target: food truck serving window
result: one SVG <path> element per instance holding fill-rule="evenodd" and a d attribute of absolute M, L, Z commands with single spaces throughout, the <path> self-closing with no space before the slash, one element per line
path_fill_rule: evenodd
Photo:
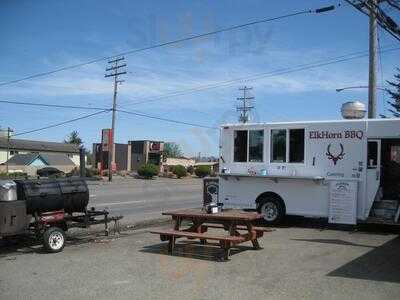
<path fill-rule="evenodd" d="M 286 129 L 277 129 L 279 130 L 273 129 L 275 130 L 271 130 L 271 162 L 286 162 Z"/>
<path fill-rule="evenodd" d="M 305 136 L 305 130 L 303 129 L 290 129 L 289 132 L 289 139 L 290 143 L 289 152 L 289 162 L 294 163 L 304 163 L 304 150 L 305 142 L 304 144 Z"/>
<path fill-rule="evenodd" d="M 305 135 L 305 129 L 272 129 L 271 132 L 271 162 L 283 163 L 287 162 L 292 163 L 304 163 Z"/>
<path fill-rule="evenodd" d="M 247 130 L 240 130 L 238 131 L 234 131 L 234 162 L 247 162 L 247 138 L 248 134 Z"/>
<path fill-rule="evenodd" d="M 234 162 L 262 162 L 263 160 L 264 130 L 239 130 L 234 132 Z"/>
<path fill-rule="evenodd" d="M 264 131 L 262 130 L 252 130 L 250 131 L 249 132 L 249 162 L 262 162 L 263 160 L 263 153 L 264 135 Z"/>

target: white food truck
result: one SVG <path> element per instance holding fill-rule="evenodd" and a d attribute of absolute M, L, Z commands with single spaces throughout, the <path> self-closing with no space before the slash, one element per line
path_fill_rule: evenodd
<path fill-rule="evenodd" d="M 353 224 L 362 221 L 397 223 L 399 219 L 400 181 L 400 119 L 342 119 L 344 120 L 271 123 L 262 123 L 230 124 L 221 126 L 220 141 L 219 201 L 227 208 L 256 209 L 262 213 L 266 222 L 275 223 L 279 221 L 286 215 L 296 215 L 312 217 L 327 217 L 330 223 Z"/>

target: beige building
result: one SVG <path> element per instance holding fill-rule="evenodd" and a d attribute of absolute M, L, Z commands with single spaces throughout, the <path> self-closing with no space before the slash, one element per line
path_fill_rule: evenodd
<path fill-rule="evenodd" d="M 183 158 L 166 158 L 166 160 L 167 161 L 163 162 L 163 166 L 166 167 L 172 166 L 181 165 L 187 168 L 188 167 L 192 166 L 192 168 L 195 164 L 195 160 L 193 159 L 187 158 L 181 157 Z"/>
<path fill-rule="evenodd" d="M 120 171 L 132 171 L 136 172 L 140 166 L 147 163 L 151 163 L 162 168 L 163 150 L 164 142 L 160 141 L 142 140 L 135 141 L 129 141 L 128 144 L 116 143 L 114 144 L 113 159 L 113 163 L 115 163 L 115 170 Z M 95 164 L 100 170 L 104 170 L 108 169 L 108 151 L 103 151 L 101 143 L 93 143 L 93 155 Z"/>

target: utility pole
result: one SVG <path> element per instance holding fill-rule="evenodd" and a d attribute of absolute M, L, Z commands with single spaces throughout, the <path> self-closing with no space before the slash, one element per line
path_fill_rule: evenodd
<path fill-rule="evenodd" d="M 252 87 L 250 87 L 244 86 L 243 88 L 239 88 L 239 91 L 243 91 L 243 97 L 239 97 L 236 99 L 240 101 L 243 102 L 236 107 L 237 111 L 240 112 L 239 121 L 239 122 L 246 123 L 249 121 L 249 113 L 254 107 L 255 106 L 251 106 L 251 102 L 254 98 L 255 97 L 250 97 L 247 95 L 247 91 L 252 90 Z"/>
<path fill-rule="evenodd" d="M 368 118 L 376 118 L 377 107 L 377 63 L 378 47 L 377 30 L 379 26 L 397 40 L 400 41 L 400 27 L 380 6 L 381 3 L 385 3 L 389 5 L 394 9 L 400 10 L 400 6 L 397 0 L 344 0 L 349 4 L 356 9 L 369 17 L 369 83 L 368 87 L 369 91 L 368 96 Z"/>
<path fill-rule="evenodd" d="M 376 118 L 377 104 L 377 43 L 378 45 L 377 36 L 377 10 L 378 0 L 369 0 L 369 79 L 368 102 L 368 118 Z"/>
<path fill-rule="evenodd" d="M 9 172 L 9 164 L 8 159 L 9 161 L 10 144 L 11 132 L 13 132 L 13 131 L 9 126 L 7 129 L 7 147 L 6 164 L 6 173 L 8 178 Z"/>
<path fill-rule="evenodd" d="M 108 165 L 108 178 L 111 183 L 112 179 L 112 167 L 114 155 L 114 148 L 115 126 L 116 109 L 117 105 L 117 96 L 118 84 L 122 84 L 123 80 L 118 80 L 120 75 L 126 74 L 126 71 L 119 71 L 120 68 L 126 67 L 126 64 L 120 64 L 120 62 L 124 60 L 124 57 L 121 57 L 107 62 L 113 66 L 106 69 L 106 72 L 111 72 L 107 74 L 106 73 L 105 77 L 114 77 L 114 91 L 113 96 L 112 117 L 111 140 L 109 142 Z"/>

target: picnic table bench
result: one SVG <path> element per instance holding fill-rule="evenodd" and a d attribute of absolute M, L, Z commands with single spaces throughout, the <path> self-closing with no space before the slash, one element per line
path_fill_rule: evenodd
<path fill-rule="evenodd" d="M 170 215 L 174 222 L 173 229 L 159 230 L 152 230 L 151 233 L 155 234 L 159 234 L 162 241 L 168 241 L 168 253 L 173 254 L 175 243 L 177 238 L 185 237 L 189 239 L 200 239 L 201 244 L 206 244 L 208 240 L 214 240 L 219 241 L 219 245 L 224 251 L 223 256 L 224 260 L 228 260 L 230 255 L 230 249 L 234 246 L 247 241 L 251 241 L 254 249 L 261 249 L 257 238 L 262 237 L 264 232 L 268 232 L 273 230 L 267 228 L 254 226 L 254 222 L 263 218 L 262 215 L 256 212 L 247 212 L 240 210 L 227 210 L 212 214 L 207 213 L 199 209 L 187 209 L 181 210 L 164 212 L 163 215 Z M 224 229 L 229 234 L 213 233 L 208 231 L 208 228 L 213 228 Z M 182 220 L 191 221 L 191 226 L 187 228 L 181 228 Z"/>

